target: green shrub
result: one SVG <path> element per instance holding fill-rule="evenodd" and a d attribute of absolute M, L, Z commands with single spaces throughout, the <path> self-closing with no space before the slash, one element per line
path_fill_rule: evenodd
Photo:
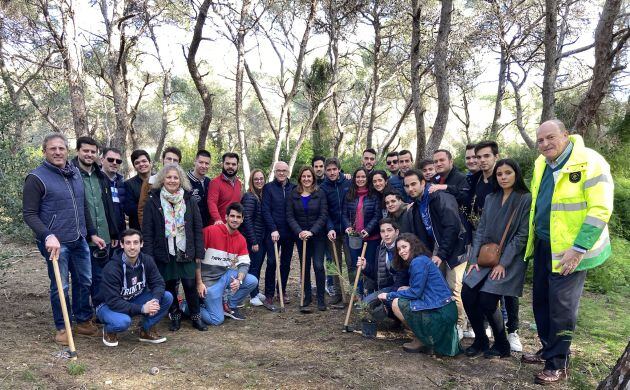
<path fill-rule="evenodd" d="M 630 241 L 613 236 L 612 239 L 612 248 L 613 252 L 611 257 L 602 265 L 588 271 L 585 287 L 589 291 L 607 294 L 612 291 L 618 291 L 622 288 L 630 285 Z"/>

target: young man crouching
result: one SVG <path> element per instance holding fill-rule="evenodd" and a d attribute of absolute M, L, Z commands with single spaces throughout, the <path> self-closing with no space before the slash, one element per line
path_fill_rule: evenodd
<path fill-rule="evenodd" d="M 165 288 L 165 284 L 152 257 L 140 252 L 143 245 L 142 233 L 134 229 L 127 229 L 121 235 L 120 239 L 122 250 L 115 253 L 103 270 L 102 280 L 99 292 L 99 298 L 102 303 L 96 310 L 96 315 L 104 325 L 103 332 L 103 342 L 106 346 L 113 347 L 118 345 L 117 334 L 128 329 L 131 324 L 131 317 L 142 314 L 144 318 L 139 330 L 139 341 L 157 344 L 167 340 L 155 331 L 154 326 L 166 315 L 174 297 Z"/>

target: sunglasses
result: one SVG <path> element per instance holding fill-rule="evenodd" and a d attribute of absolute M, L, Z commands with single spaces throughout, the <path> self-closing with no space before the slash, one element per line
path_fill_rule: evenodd
<path fill-rule="evenodd" d="M 105 159 L 110 163 L 114 163 L 114 162 L 119 165 L 122 164 L 123 160 L 121 159 L 116 159 L 112 157 L 109 157 Z"/>
<path fill-rule="evenodd" d="M 398 160 L 390 160 L 386 162 L 388 166 L 389 165 L 390 165 L 398 163 Z"/>

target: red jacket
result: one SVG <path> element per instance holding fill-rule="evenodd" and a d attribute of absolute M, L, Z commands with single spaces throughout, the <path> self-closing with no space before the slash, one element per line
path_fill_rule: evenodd
<path fill-rule="evenodd" d="M 220 174 L 211 181 L 207 200 L 211 223 L 213 223 L 219 220 L 226 222 L 226 210 L 229 204 L 236 202 L 240 202 L 242 185 L 239 179 L 235 178 L 234 183 L 230 182 L 223 174 Z"/>

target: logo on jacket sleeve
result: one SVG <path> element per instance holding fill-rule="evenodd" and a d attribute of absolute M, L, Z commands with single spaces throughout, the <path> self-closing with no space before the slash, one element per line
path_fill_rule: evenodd
<path fill-rule="evenodd" d="M 581 172 L 571 172 L 569 175 L 569 179 L 571 183 L 578 183 L 581 179 Z"/>

